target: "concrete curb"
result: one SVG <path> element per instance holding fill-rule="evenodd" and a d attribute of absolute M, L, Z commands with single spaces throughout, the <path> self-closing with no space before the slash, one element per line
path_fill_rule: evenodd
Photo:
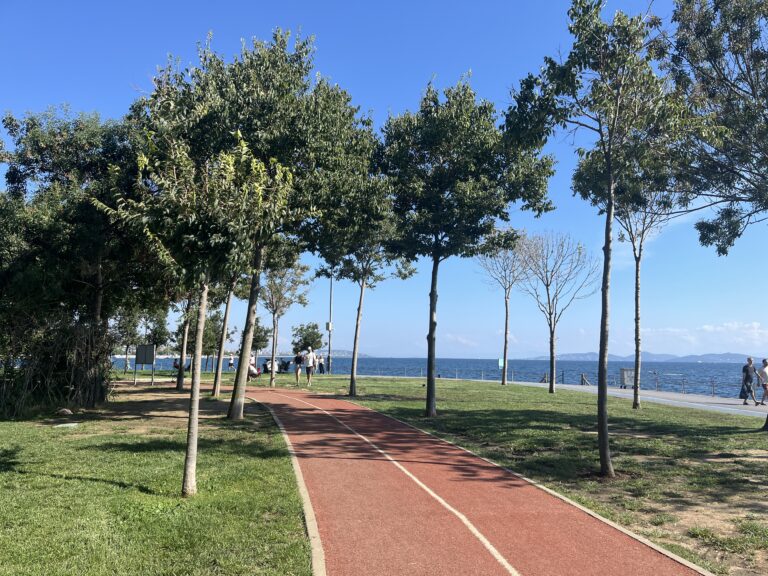
<path fill-rule="evenodd" d="M 271 407 L 255 399 L 246 396 L 250 401 L 258 404 L 267 409 L 281 432 L 289 452 L 304 510 L 305 528 L 310 542 L 312 571 L 313 576 L 327 576 L 324 552 L 317 524 L 316 518 L 295 451 L 285 428 Z"/>

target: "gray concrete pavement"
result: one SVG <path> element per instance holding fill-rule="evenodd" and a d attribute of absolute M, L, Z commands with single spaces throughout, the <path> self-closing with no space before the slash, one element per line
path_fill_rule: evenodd
<path fill-rule="evenodd" d="M 641 402 L 651 402 L 676 406 L 700 409 L 717 412 L 756 417 L 765 419 L 768 412 L 768 406 L 755 406 L 750 398 L 748 405 L 744 405 L 742 400 L 738 398 L 726 398 L 715 396 L 669 392 L 641 390 Z M 598 388 L 593 385 L 576 385 L 558 384 L 556 388 L 567 390 L 596 394 Z M 634 392 L 630 389 L 618 389 L 609 387 L 608 394 L 615 397 L 626 398 L 631 402 Z M 546 388 L 547 384 L 524 382 L 514 382 L 515 385 L 521 385 Z M 762 397 L 761 388 L 757 393 L 758 402 Z"/>

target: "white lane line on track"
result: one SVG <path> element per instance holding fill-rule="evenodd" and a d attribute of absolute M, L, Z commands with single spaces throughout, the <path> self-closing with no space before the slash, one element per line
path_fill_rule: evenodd
<path fill-rule="evenodd" d="M 468 518 L 448 503 L 386 452 L 380 448 L 365 436 L 356 431 L 338 418 L 324 409 L 311 403 L 296 397 L 280 394 L 276 392 L 271 393 L 285 398 L 296 400 L 314 408 L 322 412 L 339 423 L 371 446 L 400 470 L 446 509 L 457 517 L 482 544 L 510 575 L 515 576 L 522 576 L 502 555 L 478 529 L 474 526 Z"/>

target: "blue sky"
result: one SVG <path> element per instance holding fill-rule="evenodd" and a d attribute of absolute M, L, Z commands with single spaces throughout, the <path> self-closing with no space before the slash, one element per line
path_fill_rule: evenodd
<path fill-rule="evenodd" d="M 146 2 L 36 2 L 4 0 L 0 71 L 0 110 L 19 114 L 65 103 L 74 111 L 97 111 L 104 117 L 120 117 L 137 96 L 151 88 L 151 76 L 171 53 L 185 63 L 194 63 L 196 44 L 213 32 L 213 48 L 228 57 L 238 53 L 242 39 L 268 38 L 276 26 L 316 37 L 316 70 L 347 89 L 361 109 L 370 113 L 379 127 L 392 114 L 415 108 L 429 80 L 444 88 L 471 71 L 471 83 L 481 97 L 494 101 L 500 110 L 509 104 L 509 92 L 527 72 L 538 70 L 544 56 L 567 52 L 571 40 L 566 30 L 568 1 L 523 2 L 498 1 L 462 2 L 440 1 L 368 3 L 360 2 Z M 682 354 L 734 351 L 768 356 L 768 328 L 762 325 L 765 269 L 762 262 L 764 225 L 753 226 L 725 259 L 698 244 L 693 225 L 698 216 L 676 220 L 648 245 L 643 268 L 643 348 L 652 352 Z M 494 358 L 500 355 L 503 324 L 502 294 L 488 287 L 474 262 L 452 258 L 440 267 L 437 356 Z M 421 263 L 418 274 L 408 281 L 390 280 L 366 295 L 361 351 L 380 356 L 425 356 L 428 313 L 429 268 Z M 547 147 L 559 162 L 549 192 L 558 209 L 538 219 L 512 208 L 512 225 L 532 232 L 553 231 L 570 233 L 598 257 L 602 244 L 602 219 L 591 206 L 571 196 L 570 179 L 575 163 L 573 141 L 561 133 Z M 633 268 L 630 247 L 617 244 L 612 288 L 610 352 L 629 355 L 633 348 Z M 548 349 L 545 320 L 529 297 L 517 293 L 512 301 L 510 358 L 545 354 Z M 597 350 L 600 309 L 598 294 L 575 304 L 565 314 L 558 328 L 558 349 L 565 353 Z M 356 286 L 337 282 L 334 291 L 334 347 L 351 349 L 357 298 Z M 328 319 L 328 280 L 317 280 L 311 288 L 309 306 L 290 310 L 281 323 L 281 333 L 288 336 L 292 325 L 313 321 L 323 325 Z M 645 1 L 608 0 L 607 14 L 619 9 L 633 12 L 646 9 Z M 657 0 L 653 11 L 668 21 L 673 1 Z M 246 307 L 241 302 L 234 310 L 234 323 L 241 326 Z"/>

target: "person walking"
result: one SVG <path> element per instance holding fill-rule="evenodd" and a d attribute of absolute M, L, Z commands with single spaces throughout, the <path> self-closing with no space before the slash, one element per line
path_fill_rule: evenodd
<path fill-rule="evenodd" d="M 231 354 L 230 354 L 228 362 L 228 368 L 230 371 L 234 369 L 234 356 Z"/>
<path fill-rule="evenodd" d="M 768 394 L 768 359 L 762 359 L 762 366 L 757 370 L 757 374 L 759 383 L 763 389 L 763 395 L 759 405 L 766 405 L 765 401 Z"/>
<path fill-rule="evenodd" d="M 293 360 L 295 367 L 295 373 L 296 385 L 299 386 L 299 382 L 301 371 L 303 361 L 303 357 L 300 352 L 297 352 Z"/>
<path fill-rule="evenodd" d="M 324 357 L 321 355 L 319 355 L 317 361 L 317 369 L 319 374 L 325 374 L 324 361 Z"/>
<path fill-rule="evenodd" d="M 754 376 L 756 375 L 756 371 L 753 365 L 753 359 L 749 356 L 747 359 L 747 364 L 742 367 L 742 386 L 739 397 L 744 400 L 743 404 L 747 406 L 749 396 L 751 396 L 756 406 L 760 404 L 756 399 L 753 387 Z"/>
<path fill-rule="evenodd" d="M 309 346 L 307 355 L 305 357 L 306 369 L 306 373 L 308 385 L 310 388 L 312 384 L 312 377 L 315 367 L 317 363 L 317 356 Z"/>

